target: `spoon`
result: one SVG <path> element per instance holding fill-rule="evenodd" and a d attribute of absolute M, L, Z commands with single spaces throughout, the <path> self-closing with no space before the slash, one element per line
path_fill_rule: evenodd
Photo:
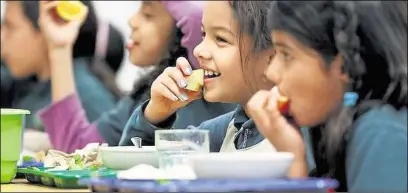
<path fill-rule="evenodd" d="M 135 147 L 140 148 L 142 148 L 142 139 L 139 137 L 133 137 L 132 136 L 131 141 Z"/>

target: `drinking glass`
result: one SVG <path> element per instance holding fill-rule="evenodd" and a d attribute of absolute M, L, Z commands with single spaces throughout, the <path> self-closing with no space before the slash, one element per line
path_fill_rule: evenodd
<path fill-rule="evenodd" d="M 209 130 L 189 129 L 172 129 L 170 130 L 159 130 L 155 131 L 155 144 L 158 155 L 159 161 L 159 165 L 160 169 L 168 169 L 176 165 L 185 164 L 189 164 L 186 156 L 193 153 L 209 153 Z"/>

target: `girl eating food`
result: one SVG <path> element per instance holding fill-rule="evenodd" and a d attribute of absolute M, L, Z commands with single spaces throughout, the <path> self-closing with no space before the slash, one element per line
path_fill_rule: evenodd
<path fill-rule="evenodd" d="M 296 157 L 289 176 L 308 176 L 333 178 L 339 181 L 340 185 L 337 191 L 366 192 L 407 192 L 407 35 L 407 9 L 406 2 L 394 1 L 357 2 L 346 1 L 277 1 L 272 4 L 268 17 L 268 22 L 274 49 L 276 53 L 266 72 L 268 78 L 277 85 L 274 89 L 259 92 L 253 96 L 247 107 L 256 124 L 264 136 L 280 151 L 293 152 Z M 305 163 L 305 143 L 302 139 L 299 127 L 308 128 L 316 166 L 309 175 Z M 289 102 L 288 115 L 284 116 L 278 111 L 277 102 L 281 96 L 287 97 Z"/>
<path fill-rule="evenodd" d="M 178 59 L 176 67 L 167 68 L 154 82 L 152 86 L 151 99 L 135 110 L 136 117 L 129 124 L 135 125 L 133 130 L 125 130 L 124 135 L 132 136 L 142 132 L 153 141 L 155 131 L 161 129 L 169 129 L 173 127 L 174 120 L 178 118 L 176 111 L 201 97 L 210 102 L 217 102 L 236 103 L 240 104 L 236 111 L 228 113 L 202 123 L 198 128 L 210 130 L 210 151 L 214 152 L 223 151 L 275 151 L 275 147 L 268 142 L 258 131 L 252 120 L 247 114 L 244 106 L 255 92 L 261 89 L 271 89 L 273 85 L 264 78 L 263 72 L 273 54 L 270 44 L 269 36 L 266 30 L 266 18 L 267 8 L 270 2 L 266 1 L 209 1 L 204 9 L 202 23 L 203 41 L 194 49 L 194 55 L 198 58 L 200 68 L 204 70 L 203 93 L 187 90 L 186 77 L 192 73 L 191 67 L 185 58 Z"/>

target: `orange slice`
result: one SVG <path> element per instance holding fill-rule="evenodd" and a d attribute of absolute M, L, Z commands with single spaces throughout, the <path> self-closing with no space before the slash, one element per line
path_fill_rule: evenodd
<path fill-rule="evenodd" d="M 187 85 L 186 89 L 194 91 L 199 91 L 199 89 L 203 86 L 204 82 L 204 70 L 202 69 L 196 69 L 198 70 L 194 70 L 191 75 L 187 78 Z"/>
<path fill-rule="evenodd" d="M 56 6 L 56 11 L 61 18 L 67 21 L 78 20 L 82 18 L 85 13 L 85 5 L 80 1 L 60 1 L 57 7 Z"/>

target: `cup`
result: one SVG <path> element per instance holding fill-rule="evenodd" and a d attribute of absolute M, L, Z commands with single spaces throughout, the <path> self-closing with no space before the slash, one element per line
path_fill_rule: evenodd
<path fill-rule="evenodd" d="M 172 129 L 170 130 L 159 130 L 155 131 L 155 144 L 158 155 L 159 161 L 159 167 L 164 170 L 169 169 L 177 165 L 182 165 L 189 164 L 188 160 L 186 156 L 190 154 L 197 153 L 209 153 L 209 130 L 187 129 Z"/>
<path fill-rule="evenodd" d="M 22 135 L 25 117 L 26 114 L 30 114 L 29 110 L 11 109 L 1 109 L 1 183 L 9 183 L 15 178 L 17 170 L 17 163 L 19 160 L 21 155 Z"/>

